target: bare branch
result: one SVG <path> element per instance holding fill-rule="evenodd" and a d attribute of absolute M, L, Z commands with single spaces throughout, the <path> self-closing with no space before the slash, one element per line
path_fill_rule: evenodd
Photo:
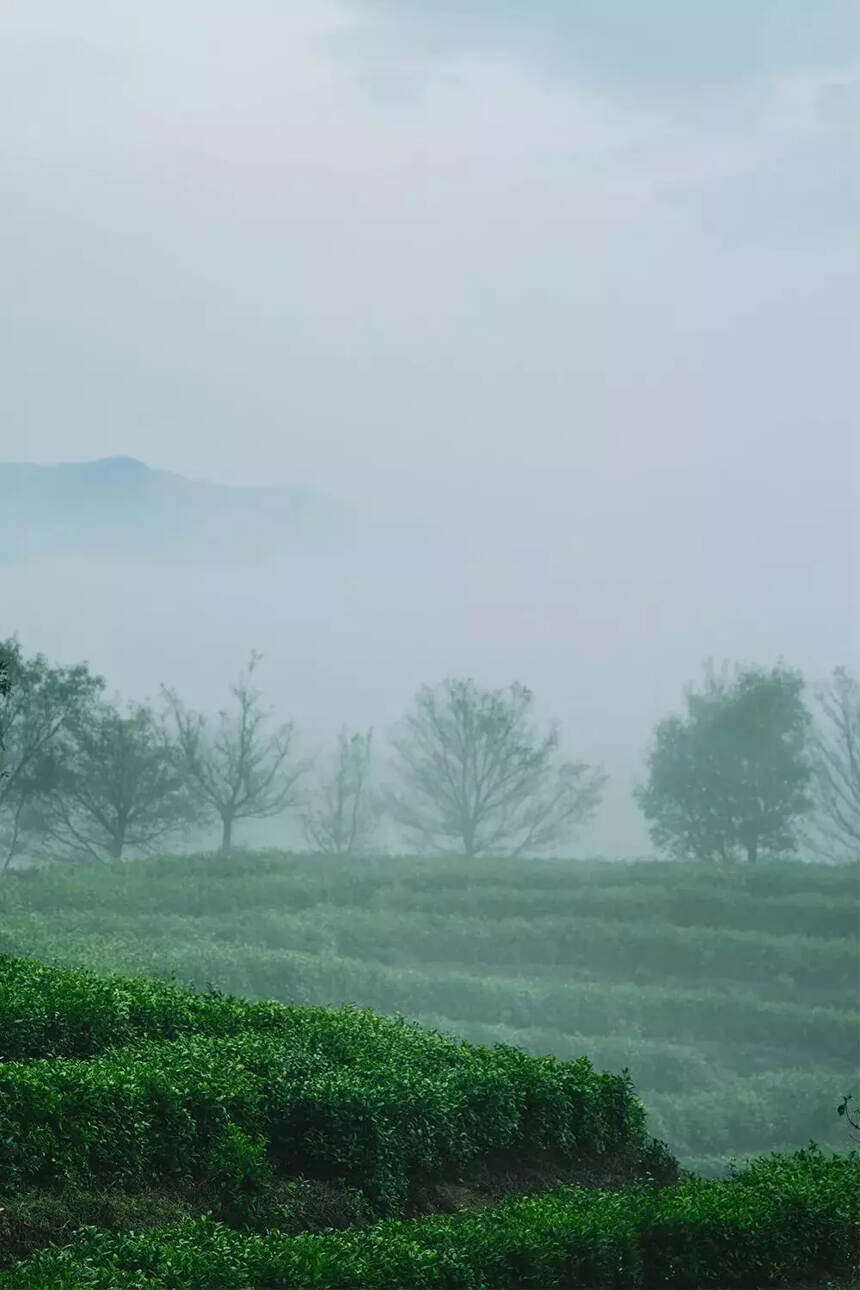
<path fill-rule="evenodd" d="M 570 835 L 592 813 L 600 797 L 606 777 L 581 763 L 556 763 L 559 736 L 555 727 L 541 739 L 529 724 L 534 697 L 527 687 L 515 684 L 504 691 L 481 691 L 472 680 L 450 678 L 435 690 L 424 686 L 392 741 L 396 753 L 400 788 L 386 794 L 393 816 L 419 845 L 442 851 L 458 850 L 467 854 L 522 854 L 548 850 Z"/>
<path fill-rule="evenodd" d="M 816 689 L 817 716 L 811 739 L 814 790 L 816 810 L 809 836 L 832 859 L 860 859 L 860 683 L 843 667 L 837 667 L 828 682 Z"/>
<path fill-rule="evenodd" d="M 365 849 L 375 833 L 379 818 L 379 802 L 369 788 L 371 760 L 372 731 L 350 734 L 344 728 L 339 736 L 338 751 L 334 764 L 321 781 L 303 816 L 304 829 L 309 842 L 323 852 L 339 854 L 353 854 Z"/>
<path fill-rule="evenodd" d="M 271 714 L 261 706 L 261 694 L 250 683 L 261 656 L 253 652 L 245 671 L 229 689 L 235 702 L 232 711 L 220 710 L 214 731 L 204 716 L 186 709 L 174 691 L 162 688 L 168 719 L 172 724 L 177 755 L 202 812 L 219 819 L 222 827 L 222 851 L 230 851 L 234 823 L 240 819 L 273 817 L 300 803 L 297 785 L 311 765 L 306 761 L 290 763 L 294 725 L 286 722 L 267 735 L 264 728 Z"/>

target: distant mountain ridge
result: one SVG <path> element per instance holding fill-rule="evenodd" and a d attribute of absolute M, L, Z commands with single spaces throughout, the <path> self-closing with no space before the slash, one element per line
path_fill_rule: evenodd
<path fill-rule="evenodd" d="M 237 487 L 193 480 L 128 457 L 112 457 L 99 460 L 48 465 L 0 462 L 0 561 L 17 561 L 62 554 L 134 556 L 196 562 L 269 562 L 299 551 L 329 550 L 348 544 L 356 523 L 346 507 L 322 495 L 285 487 Z"/>

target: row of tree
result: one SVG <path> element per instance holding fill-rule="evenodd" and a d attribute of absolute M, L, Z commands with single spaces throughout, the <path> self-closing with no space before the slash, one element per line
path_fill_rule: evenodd
<path fill-rule="evenodd" d="M 120 705 L 105 698 L 105 682 L 85 665 L 55 666 L 40 655 L 28 658 L 14 638 L 0 644 L 0 833 L 4 869 L 22 852 L 57 859 L 113 859 L 165 848 L 193 829 L 219 824 L 223 851 L 231 850 L 237 822 L 291 814 L 300 821 L 309 845 L 323 852 L 354 853 L 372 848 L 385 818 L 408 848 L 517 856 L 552 851 L 566 844 L 598 806 L 607 778 L 601 769 L 562 758 L 557 726 L 542 733 L 534 725 L 534 694 L 520 683 L 495 691 L 459 677 L 421 688 L 391 741 L 387 783 L 374 774 L 372 732 L 342 731 L 334 757 L 321 765 L 296 757 L 293 723 L 276 724 L 256 685 L 258 654 L 230 688 L 230 705 L 211 717 L 187 708 L 175 691 L 162 687 L 160 708 L 147 704 Z M 816 718 L 808 708 L 801 674 L 780 667 L 706 670 L 703 686 L 685 692 L 685 712 L 659 722 L 647 761 L 647 779 L 635 792 L 657 846 L 674 856 L 726 861 L 790 854 L 802 844 L 831 859 L 860 857 L 860 685 L 842 667 L 815 694 Z"/>

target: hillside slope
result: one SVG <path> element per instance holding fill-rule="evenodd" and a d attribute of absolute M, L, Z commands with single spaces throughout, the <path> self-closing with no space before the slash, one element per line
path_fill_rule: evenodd
<path fill-rule="evenodd" d="M 856 1276 L 860 1163 L 857 1153 L 828 1157 L 816 1148 L 759 1159 L 726 1181 L 679 1180 L 672 1156 L 644 1130 L 644 1114 L 627 1077 L 598 1073 L 585 1058 L 567 1064 L 504 1047 L 485 1049 L 366 1011 L 295 1007 L 192 992 L 163 981 L 98 976 L 0 957 L 0 1287 L 40 1290 L 275 1290 L 396 1290 L 407 1286 L 459 1290 L 523 1290 L 527 1287 L 778 1287 Z"/>
<path fill-rule="evenodd" d="M 811 1139 L 836 1150 L 846 1139 L 835 1106 L 857 1080 L 856 869 L 779 862 L 729 873 L 691 864 L 379 858 L 305 857 L 276 853 L 165 858 L 108 868 L 87 866 L 15 874 L 1 889 L 0 950 L 109 971 L 170 974 L 203 990 L 210 983 L 236 994 L 313 1005 L 351 1004 L 406 1016 L 479 1045 L 507 1044 L 570 1061 L 584 1055 L 604 1069 L 630 1068 L 654 1133 L 665 1140 L 685 1168 L 721 1175 L 734 1157 L 799 1147 Z"/>
<path fill-rule="evenodd" d="M 485 1203 L 510 1191 L 538 1189 L 563 1181 L 623 1184 L 641 1176 L 671 1182 L 678 1172 L 668 1152 L 645 1132 L 644 1113 L 627 1076 L 599 1073 L 585 1058 L 573 1063 L 529 1056 L 512 1048 L 481 1048 L 366 1011 L 293 1007 L 190 992 L 165 982 L 95 976 L 4 956 L 0 960 L 0 1244 L 7 1257 L 25 1252 L 34 1207 L 42 1216 L 43 1235 L 52 1236 L 50 1216 L 82 1223 L 100 1197 L 103 1222 L 120 1227 L 207 1210 L 244 1227 L 318 1227 Z"/>
<path fill-rule="evenodd" d="M 187 561 L 255 561 L 288 552 L 291 548 L 311 549 L 344 543 L 352 532 L 353 522 L 344 507 L 327 498 L 296 489 L 232 487 L 193 480 L 122 456 L 99 460 L 46 466 L 26 463 L 0 463 L 0 560 L 17 561 L 46 556 L 107 554 Z"/>

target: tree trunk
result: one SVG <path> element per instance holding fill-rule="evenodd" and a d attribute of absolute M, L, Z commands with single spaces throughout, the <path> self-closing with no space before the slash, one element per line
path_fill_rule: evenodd
<path fill-rule="evenodd" d="M 220 850 L 222 854 L 226 854 L 231 850 L 232 844 L 232 829 L 233 821 L 232 816 L 224 816 L 222 819 L 222 838 Z"/>
<path fill-rule="evenodd" d="M 24 804 L 23 796 L 19 801 L 15 811 L 12 837 L 9 843 L 8 849 L 3 868 L 3 874 L 7 873 L 10 867 L 12 859 L 16 853 L 19 836 L 20 824 L 21 817 Z"/>

